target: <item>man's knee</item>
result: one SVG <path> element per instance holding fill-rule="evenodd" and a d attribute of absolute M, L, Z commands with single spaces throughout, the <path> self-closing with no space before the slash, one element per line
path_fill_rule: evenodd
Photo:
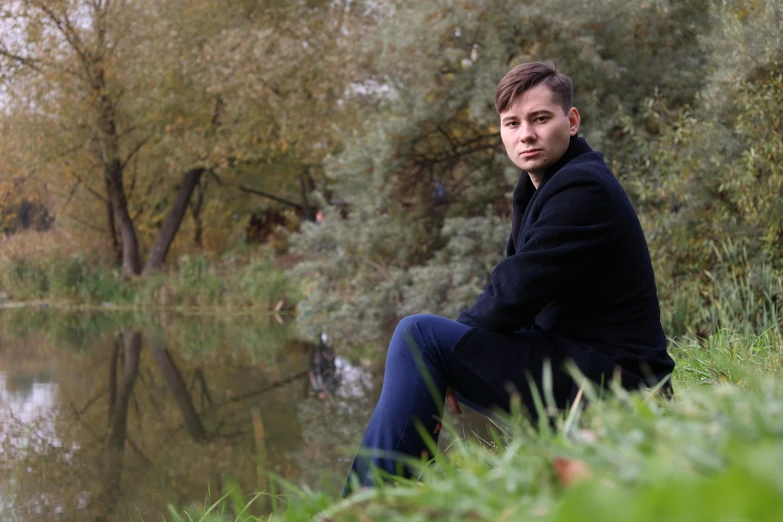
<path fill-rule="evenodd" d="M 422 327 L 425 327 L 438 317 L 430 314 L 415 314 L 403 318 L 397 325 L 395 333 L 411 335 L 411 336 L 419 334 L 421 331 Z"/>
<path fill-rule="evenodd" d="M 428 357 L 427 352 L 433 349 L 428 345 L 432 344 L 430 332 L 433 324 L 440 317 L 430 314 L 415 314 L 404 318 L 400 320 L 395 330 L 390 347 L 390 352 L 395 351 L 400 351 L 417 356 L 421 356 Z"/>
<path fill-rule="evenodd" d="M 415 344 L 418 351 L 426 351 L 431 344 L 438 344 L 435 332 L 438 331 L 438 322 L 444 320 L 442 317 L 430 314 L 416 314 L 403 318 L 398 324 L 394 334 L 402 344 L 409 345 Z"/>
<path fill-rule="evenodd" d="M 408 352 L 413 350 L 420 351 L 422 342 L 421 335 L 421 324 L 423 320 L 424 314 L 416 314 L 404 318 L 397 324 L 389 350 L 402 350 Z"/>

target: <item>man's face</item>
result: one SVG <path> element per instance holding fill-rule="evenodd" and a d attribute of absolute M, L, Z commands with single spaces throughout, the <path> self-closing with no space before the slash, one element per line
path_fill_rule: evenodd
<path fill-rule="evenodd" d="M 517 96 L 508 109 L 500 113 L 501 125 L 501 137 L 508 155 L 517 167 L 528 172 L 536 187 L 547 168 L 557 162 L 567 150 L 571 136 L 575 135 L 579 129 L 580 117 L 578 111 L 572 107 L 566 115 L 560 105 L 553 100 L 553 92 L 543 83 Z"/>

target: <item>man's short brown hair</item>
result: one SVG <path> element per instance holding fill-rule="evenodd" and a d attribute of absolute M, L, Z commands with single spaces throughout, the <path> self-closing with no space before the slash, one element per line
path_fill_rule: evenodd
<path fill-rule="evenodd" d="M 552 91 L 554 101 L 560 105 L 566 115 L 573 104 L 573 88 L 571 78 L 560 72 L 560 67 L 551 60 L 536 62 L 531 62 L 518 65 L 506 74 L 499 84 L 496 93 L 495 105 L 498 113 L 502 113 L 510 107 L 517 96 L 543 83 Z"/>

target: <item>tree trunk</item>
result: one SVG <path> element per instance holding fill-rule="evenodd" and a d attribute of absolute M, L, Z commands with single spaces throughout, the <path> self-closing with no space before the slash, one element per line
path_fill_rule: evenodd
<path fill-rule="evenodd" d="M 122 254 L 123 276 L 128 277 L 139 275 L 141 268 L 139 246 L 135 228 L 127 208 L 127 203 L 122 182 L 122 167 L 118 159 L 114 159 L 105 166 L 105 177 L 109 190 L 115 218 L 119 221 L 120 236 L 122 241 Z"/>
<path fill-rule="evenodd" d="M 122 245 L 122 255 L 123 277 L 137 276 L 140 272 L 141 266 L 138 241 L 133 223 L 127 208 L 127 201 L 123 184 L 123 173 L 125 165 L 120 159 L 119 134 L 117 130 L 116 115 L 116 100 L 109 99 L 103 63 L 99 63 L 91 78 L 93 93 L 97 98 L 100 109 L 101 139 L 103 143 L 101 154 L 104 171 L 104 178 L 109 194 L 113 209 L 113 217 L 118 223 Z"/>
<path fill-rule="evenodd" d="M 204 231 L 203 221 L 201 218 L 201 212 L 206 191 L 207 178 L 202 178 L 196 189 L 197 194 L 195 199 L 190 206 L 191 214 L 194 224 L 194 245 L 201 250 L 203 247 L 203 229 Z"/>
<path fill-rule="evenodd" d="M 105 203 L 107 223 L 106 224 L 110 239 L 114 262 L 120 262 L 122 259 L 122 248 L 118 239 L 112 201 L 110 195 L 109 185 L 106 181 L 106 189 L 107 195 Z"/>
<path fill-rule="evenodd" d="M 153 245 L 143 271 L 143 275 L 147 276 L 160 268 L 178 231 L 186 211 L 193 192 L 205 170 L 204 168 L 196 168 L 185 172 L 173 205 L 163 224 Z"/>
<path fill-rule="evenodd" d="M 123 366 L 122 377 L 119 388 L 114 395 L 114 402 L 111 406 L 112 412 L 109 424 L 109 430 L 107 447 L 121 454 L 123 449 L 127 431 L 127 421 L 128 407 L 135 382 L 138 375 L 138 369 L 140 358 L 142 335 L 139 330 L 129 330 L 124 333 Z"/>
<path fill-rule="evenodd" d="M 108 423 L 109 429 L 111 429 L 117 393 L 117 367 L 120 350 L 120 341 L 115 338 L 112 354 L 110 358 L 109 375 L 109 382 L 108 386 L 109 392 L 109 402 Z"/>
<path fill-rule="evenodd" d="M 172 394 L 184 418 L 186 428 L 195 442 L 205 442 L 208 438 L 206 431 L 194 406 L 186 385 L 177 367 L 165 347 L 160 340 L 152 338 L 149 343 L 152 355 Z"/>
<path fill-rule="evenodd" d="M 104 448 L 103 461 L 101 466 L 102 484 L 95 507 L 97 520 L 109 519 L 116 509 L 120 486 L 123 467 L 123 457 L 125 442 L 127 438 L 128 409 L 139 370 L 142 336 L 140 331 L 134 330 L 124 332 L 123 347 L 123 354 L 122 377 L 117 390 L 116 374 L 113 378 L 115 390 L 111 394 L 113 399 L 110 405 L 109 425 Z M 117 346 L 115 351 L 109 372 L 116 372 Z"/>

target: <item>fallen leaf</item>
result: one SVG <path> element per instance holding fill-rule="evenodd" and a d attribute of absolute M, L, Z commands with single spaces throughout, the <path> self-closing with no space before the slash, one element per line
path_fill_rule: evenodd
<path fill-rule="evenodd" d="M 580 481 L 593 476 L 593 472 L 587 464 L 580 460 L 563 458 L 559 457 L 554 459 L 553 466 L 560 483 L 565 486 L 570 486 Z"/>

